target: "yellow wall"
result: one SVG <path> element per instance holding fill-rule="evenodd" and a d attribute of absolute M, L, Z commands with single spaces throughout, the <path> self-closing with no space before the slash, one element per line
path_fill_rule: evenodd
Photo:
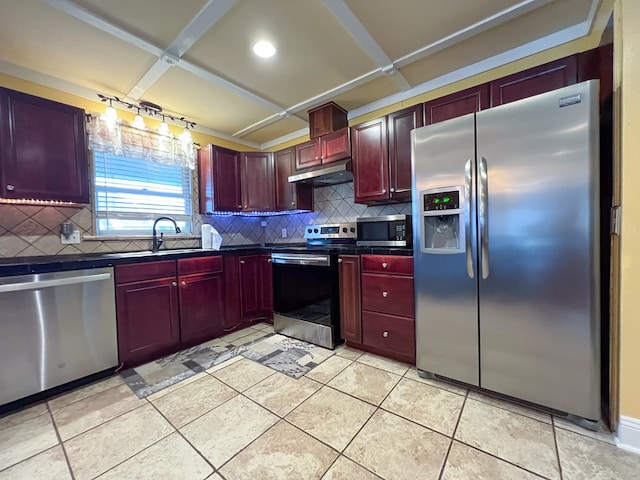
<path fill-rule="evenodd" d="M 15 77 L 0 73 L 0 86 L 45 98 L 81 108 L 88 113 L 103 113 L 106 107 L 105 104 L 80 97 L 48 87 L 31 82 Z M 202 146 L 209 144 L 215 144 L 224 147 L 242 151 L 255 151 L 256 149 L 223 139 L 192 130 L 192 136 L 194 141 Z M 132 123 L 135 116 L 135 112 L 125 109 L 118 109 L 118 116 L 123 119 Z M 157 128 L 160 124 L 160 120 L 144 116 L 147 127 L 152 128 Z M 175 135 L 179 135 L 183 129 L 182 127 L 169 124 L 169 128 Z M 188 112 L 183 112 L 188 117 Z"/>
<path fill-rule="evenodd" d="M 620 371 L 620 406 L 622 415 L 640 419 L 640 217 L 640 196 L 638 192 L 638 182 L 640 175 L 640 0 L 616 0 L 616 13 L 615 46 L 622 51 L 616 58 L 620 65 L 618 72 L 621 106 L 621 136 L 620 141 L 622 192 L 621 260 L 620 335 L 621 348 Z"/>

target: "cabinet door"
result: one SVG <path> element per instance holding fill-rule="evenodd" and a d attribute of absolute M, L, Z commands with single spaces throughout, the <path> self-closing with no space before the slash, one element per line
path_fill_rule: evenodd
<path fill-rule="evenodd" d="M 389 166 L 390 164 L 389 190 L 390 198 L 400 201 L 411 201 L 411 130 L 423 126 L 423 105 L 419 104 L 388 115 Z"/>
<path fill-rule="evenodd" d="M 484 84 L 473 87 L 424 103 L 425 117 L 425 125 L 436 123 L 468 114 L 477 112 L 489 108 L 490 102 L 490 91 L 489 84 Z"/>
<path fill-rule="evenodd" d="M 372 203 L 389 199 L 388 189 L 389 183 L 388 148 L 387 139 L 387 125 L 386 118 L 381 118 L 351 127 L 353 167 L 354 173 L 354 189 L 355 203 Z"/>
<path fill-rule="evenodd" d="M 85 127 L 85 119 L 84 110 L 56 102 L 6 89 L 0 88 L 0 197 L 12 199 L 25 199 L 48 200 L 81 203 L 89 203 L 88 163 Z"/>
<path fill-rule="evenodd" d="M 273 275 L 271 257 L 270 255 L 261 255 L 260 259 L 261 265 L 261 285 L 262 289 L 261 294 L 261 309 L 264 316 L 270 320 L 273 320 Z"/>
<path fill-rule="evenodd" d="M 296 169 L 298 170 L 322 164 L 320 142 L 319 137 L 303 143 L 299 144 L 295 146 L 295 153 Z"/>
<path fill-rule="evenodd" d="M 328 134 L 348 126 L 347 111 L 343 109 L 333 102 L 325 104 L 308 111 L 309 117 L 310 133 L 310 137 L 313 138 Z"/>
<path fill-rule="evenodd" d="M 241 156 L 241 168 L 243 211 L 270 211 L 274 210 L 274 192 L 273 169 L 273 154 L 266 152 L 244 152 Z"/>
<path fill-rule="evenodd" d="M 199 199 L 199 213 L 204 214 L 210 213 L 214 211 L 213 184 L 213 145 L 208 145 L 198 150 L 198 177 Z"/>
<path fill-rule="evenodd" d="M 321 154 L 322 164 L 327 164 L 336 161 L 345 159 L 351 156 L 350 128 L 345 128 L 335 132 L 320 137 L 321 149 Z"/>
<path fill-rule="evenodd" d="M 127 366 L 130 366 L 152 360 L 178 346 L 180 339 L 177 283 L 175 277 L 116 285 L 116 301 L 119 360 Z"/>
<path fill-rule="evenodd" d="M 216 146 L 212 146 L 212 150 L 213 156 L 212 161 L 213 173 L 213 211 L 238 211 L 242 209 L 241 172 L 240 167 L 240 154 L 236 151 Z"/>
<path fill-rule="evenodd" d="M 261 282 L 262 274 L 261 255 L 252 255 L 250 256 L 239 256 L 240 271 L 241 318 L 244 320 L 258 317 L 262 309 L 262 287 Z"/>
<path fill-rule="evenodd" d="M 491 107 L 501 105 L 577 83 L 577 57 L 574 55 L 501 78 L 490 83 L 491 93 Z"/>
<path fill-rule="evenodd" d="M 357 255 L 341 255 L 339 258 L 339 278 L 340 300 L 340 313 L 341 337 L 345 340 L 357 343 L 362 343 L 361 301 L 360 268 L 360 257 Z"/>
<path fill-rule="evenodd" d="M 405 276 L 382 274 L 363 273 L 361 278 L 362 302 L 362 308 L 365 310 L 396 315 L 412 319 L 415 317 L 414 308 L 414 288 L 413 277 Z"/>
<path fill-rule="evenodd" d="M 221 274 L 197 274 L 178 277 L 179 287 L 181 341 L 191 343 L 198 341 L 205 341 L 216 337 L 222 334 L 224 321 L 223 284 L 223 278 Z"/>
<path fill-rule="evenodd" d="M 363 331 L 363 344 L 388 352 L 389 356 L 406 362 L 411 364 L 415 364 L 415 325 L 413 320 L 403 317 L 392 315 L 372 312 L 364 310 L 362 315 Z"/>
<path fill-rule="evenodd" d="M 275 207 L 276 211 L 291 210 L 313 210 L 313 188 L 311 185 L 291 183 L 288 182 L 288 177 L 293 174 L 295 163 L 295 149 L 293 147 L 273 153 L 274 154 L 275 200 Z"/>

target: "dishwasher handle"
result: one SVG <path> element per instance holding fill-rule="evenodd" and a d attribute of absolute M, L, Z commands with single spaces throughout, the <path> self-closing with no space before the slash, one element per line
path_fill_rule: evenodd
<path fill-rule="evenodd" d="M 45 280 L 40 280 L 4 285 L 0 285 L 0 293 L 19 291 L 35 290 L 44 288 L 87 283 L 112 279 L 111 273 L 103 273 L 86 276 L 79 276 L 59 279 Z"/>

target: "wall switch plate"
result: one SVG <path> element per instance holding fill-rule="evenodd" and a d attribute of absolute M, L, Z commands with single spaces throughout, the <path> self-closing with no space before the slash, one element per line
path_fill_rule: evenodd
<path fill-rule="evenodd" d="M 74 230 L 69 236 L 67 239 L 64 234 L 61 234 L 61 244 L 77 244 L 81 243 L 80 232 L 79 230 Z"/>
<path fill-rule="evenodd" d="M 281 237 L 283 238 L 287 238 L 287 230 L 286 228 L 282 228 L 281 231 Z"/>

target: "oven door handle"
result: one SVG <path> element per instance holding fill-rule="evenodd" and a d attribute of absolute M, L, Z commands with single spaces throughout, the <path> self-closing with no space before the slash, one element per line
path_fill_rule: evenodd
<path fill-rule="evenodd" d="M 272 254 L 272 263 L 279 264 L 305 265 L 314 266 L 330 266 L 330 257 L 327 255 L 298 255 L 294 254 L 290 255 L 284 254 Z"/>

